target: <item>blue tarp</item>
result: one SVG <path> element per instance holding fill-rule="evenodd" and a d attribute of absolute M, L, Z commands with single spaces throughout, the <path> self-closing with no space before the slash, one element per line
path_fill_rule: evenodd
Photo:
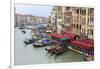
<path fill-rule="evenodd" d="M 41 42 L 46 43 L 50 42 L 48 41 L 50 40 L 44 40 Z"/>

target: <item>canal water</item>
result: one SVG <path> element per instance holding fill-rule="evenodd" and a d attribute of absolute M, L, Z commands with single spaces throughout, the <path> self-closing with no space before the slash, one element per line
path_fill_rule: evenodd
<path fill-rule="evenodd" d="M 24 44 L 24 40 L 28 38 L 31 38 L 31 32 L 30 34 L 31 30 L 25 29 L 26 33 L 27 34 L 22 33 L 22 30 L 17 28 L 15 28 L 15 39 L 14 54 L 14 64 L 17 65 L 22 65 L 37 64 L 43 64 L 52 63 L 56 63 L 71 62 L 79 62 L 83 61 L 83 55 L 81 55 L 72 51 L 68 50 L 68 51 L 62 54 L 58 55 L 52 55 L 47 53 L 47 51 L 45 51 L 45 48 L 47 47 L 42 47 L 38 48 L 33 47 L 32 44 L 26 45 Z M 50 46 L 46 46 L 48 47 Z"/>

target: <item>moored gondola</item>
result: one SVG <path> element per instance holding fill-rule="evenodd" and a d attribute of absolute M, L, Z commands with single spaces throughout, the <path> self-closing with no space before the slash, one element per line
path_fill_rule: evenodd
<path fill-rule="evenodd" d="M 33 39 L 27 39 L 23 42 L 26 44 L 31 44 L 35 42 L 35 40 Z"/>
<path fill-rule="evenodd" d="M 25 35 L 26 31 L 23 30 L 22 31 Z"/>

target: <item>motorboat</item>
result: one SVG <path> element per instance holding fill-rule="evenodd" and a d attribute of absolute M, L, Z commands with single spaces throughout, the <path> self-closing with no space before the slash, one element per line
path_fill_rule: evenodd
<path fill-rule="evenodd" d="M 34 43 L 33 42 L 33 46 L 41 46 L 39 47 L 45 46 L 49 46 L 54 44 L 54 41 L 50 39 L 47 38 L 43 38 L 38 41 Z"/>
<path fill-rule="evenodd" d="M 32 44 L 34 45 L 32 46 L 37 47 L 42 47 L 44 45 L 40 42 L 36 42 Z"/>

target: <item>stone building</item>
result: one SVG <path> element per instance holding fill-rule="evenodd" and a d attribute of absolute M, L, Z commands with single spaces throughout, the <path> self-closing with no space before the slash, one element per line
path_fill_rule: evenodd
<path fill-rule="evenodd" d="M 32 25 L 40 23 L 48 23 L 48 18 L 44 17 L 36 16 L 31 15 L 27 15 L 23 14 L 15 13 L 15 25 L 17 26 L 28 25 Z"/>
<path fill-rule="evenodd" d="M 74 33 L 75 34 L 88 36 L 89 38 L 93 38 L 93 34 L 94 22 L 94 9 L 93 8 L 83 7 L 72 7 L 66 6 L 68 7 L 62 6 L 54 6 L 51 13 L 51 27 L 52 29 L 56 29 L 58 31 L 55 33 L 60 33 L 66 31 L 64 32 Z"/>

